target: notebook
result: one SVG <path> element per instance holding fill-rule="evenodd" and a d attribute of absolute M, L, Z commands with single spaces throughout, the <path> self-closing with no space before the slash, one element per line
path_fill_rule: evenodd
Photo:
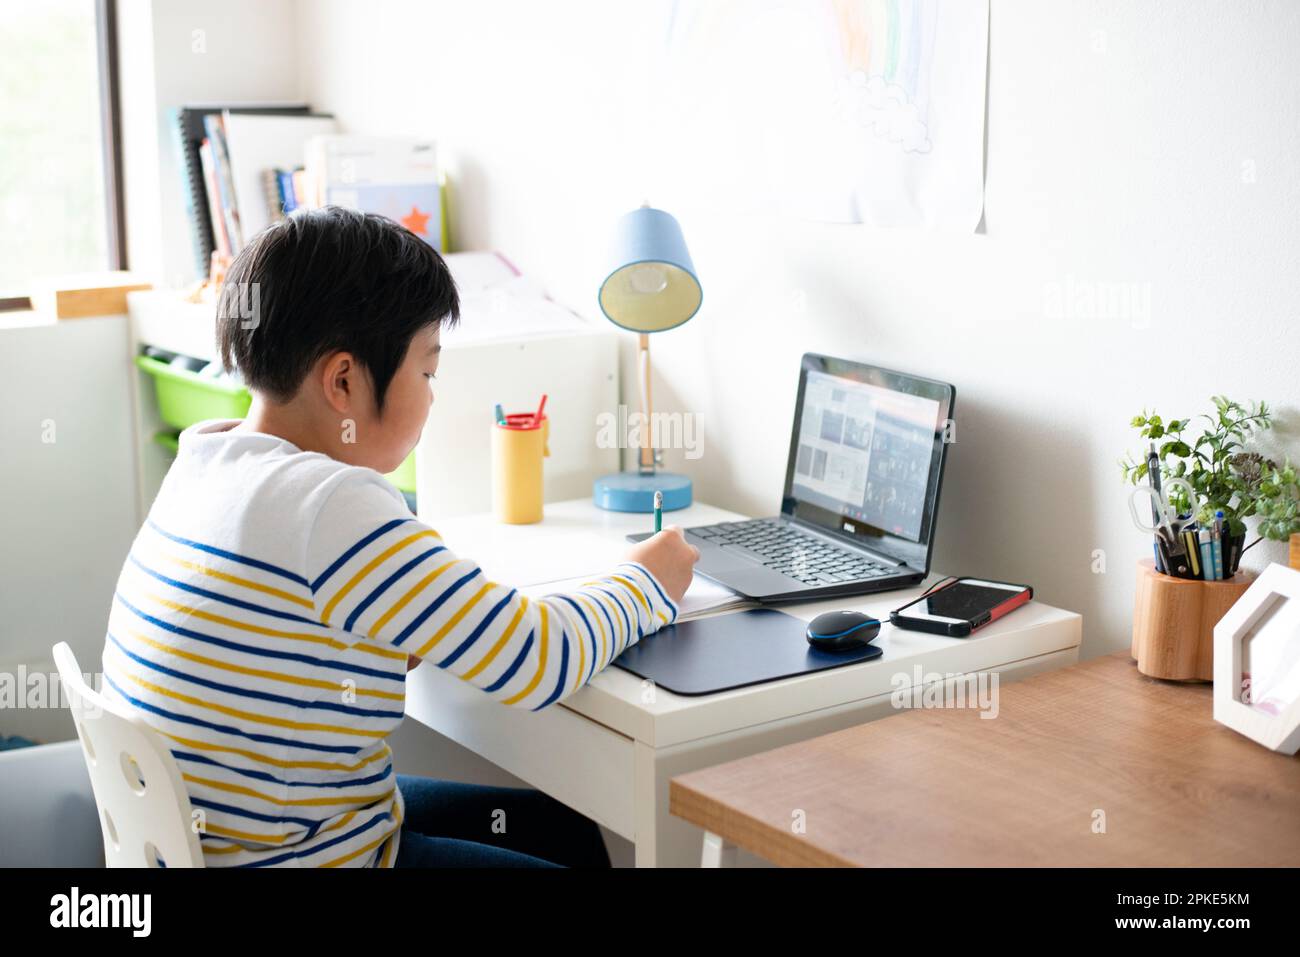
<path fill-rule="evenodd" d="M 203 118 L 210 114 L 219 114 L 228 109 L 242 113 L 256 113 L 276 115 L 299 115 L 308 113 L 308 105 L 300 103 L 268 103 L 259 105 L 243 104 L 197 104 L 178 108 L 172 112 L 173 138 L 182 175 L 182 191 L 191 232 L 197 275 L 208 276 L 211 255 L 216 245 L 213 219 L 210 210 L 215 199 L 210 194 L 200 155 L 200 148 L 207 135 Z"/>
<path fill-rule="evenodd" d="M 229 157 L 235 204 L 245 245 L 272 222 L 272 212 L 268 203 L 265 179 L 267 170 L 292 169 L 303 164 L 307 144 L 313 137 L 335 132 L 336 120 L 329 115 L 307 115 L 285 116 L 247 114 L 227 111 L 223 116 L 226 147 Z"/>
<path fill-rule="evenodd" d="M 678 621 L 691 620 L 753 603 L 730 589 L 696 575 L 679 605 Z M 518 590 L 532 599 L 548 595 L 570 592 L 599 577 L 599 573 L 580 577 L 526 586 Z"/>
<path fill-rule="evenodd" d="M 441 184 L 435 143 L 431 139 L 350 135 L 322 135 L 314 138 L 308 146 L 307 168 L 319 205 L 339 205 L 385 216 L 408 228 L 438 250 L 445 248 Z"/>

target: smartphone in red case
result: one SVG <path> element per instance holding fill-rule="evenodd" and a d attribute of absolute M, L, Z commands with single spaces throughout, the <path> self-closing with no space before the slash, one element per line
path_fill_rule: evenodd
<path fill-rule="evenodd" d="M 969 578 L 958 578 L 891 612 L 890 621 L 897 627 L 956 637 L 967 637 L 975 630 L 1009 613 L 1032 599 L 1033 591 L 1031 586 Z"/>

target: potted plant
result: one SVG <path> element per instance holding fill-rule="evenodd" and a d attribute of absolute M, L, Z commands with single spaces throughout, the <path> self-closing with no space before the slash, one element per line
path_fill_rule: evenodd
<path fill-rule="evenodd" d="M 1236 573 L 1242 554 L 1264 538 L 1282 541 L 1300 531 L 1300 488 L 1296 470 L 1288 460 L 1282 466 L 1247 447 L 1247 443 L 1257 432 L 1272 428 L 1272 411 L 1262 402 L 1243 405 L 1221 396 L 1213 396 L 1214 413 L 1199 416 L 1208 423 L 1199 436 L 1191 439 L 1186 433 L 1192 422 L 1191 418 L 1164 420 L 1155 412 L 1135 416 L 1130 424 L 1155 447 L 1162 480 L 1177 477 L 1186 480 L 1196 492 L 1196 502 L 1186 502 L 1181 489 L 1174 488 L 1169 502 L 1183 515 L 1194 515 L 1203 528 L 1213 523 L 1217 511 L 1223 511 L 1225 526 L 1225 579 Z M 1148 459 L 1135 460 L 1131 454 L 1121 464 L 1125 480 L 1135 485 L 1148 479 Z M 1243 545 L 1247 534 L 1246 518 L 1256 516 L 1258 537 L 1248 546 Z"/>

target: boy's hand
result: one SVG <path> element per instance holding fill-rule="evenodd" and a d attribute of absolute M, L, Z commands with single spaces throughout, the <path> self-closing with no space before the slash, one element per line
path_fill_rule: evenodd
<path fill-rule="evenodd" d="M 407 667 L 406 669 L 408 672 L 416 667 L 421 663 L 422 659 L 412 655 L 407 655 Z"/>
<path fill-rule="evenodd" d="M 669 525 L 652 537 L 634 545 L 628 553 L 628 559 L 644 565 L 663 586 L 674 603 L 680 603 L 693 577 L 693 566 L 700 556 L 699 549 L 685 541 L 683 529 L 675 525 Z"/>

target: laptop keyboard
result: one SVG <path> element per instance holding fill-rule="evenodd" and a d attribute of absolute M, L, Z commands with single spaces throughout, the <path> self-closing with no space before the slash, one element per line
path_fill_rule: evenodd
<path fill-rule="evenodd" d="M 879 577 L 894 571 L 890 567 L 873 561 L 861 553 L 837 547 L 811 535 L 804 534 L 777 520 L 757 519 L 740 522 L 731 522 L 688 528 L 689 532 L 712 543 L 738 549 L 765 566 L 808 585 L 836 584 Z"/>

